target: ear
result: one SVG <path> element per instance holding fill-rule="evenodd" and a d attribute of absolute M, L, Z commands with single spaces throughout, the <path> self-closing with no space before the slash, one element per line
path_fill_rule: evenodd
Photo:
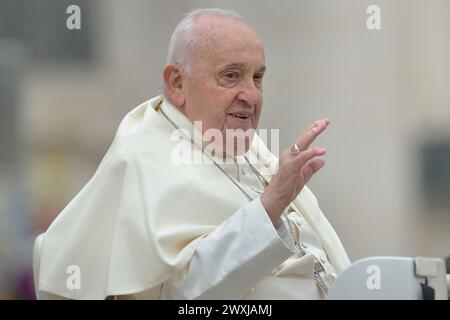
<path fill-rule="evenodd" d="M 168 97 L 173 104 L 178 107 L 184 107 L 186 99 L 185 93 L 185 89 L 183 86 L 183 79 L 180 68 L 174 64 L 169 64 L 164 67 L 163 73 L 163 77 L 166 89 L 166 93 Z"/>

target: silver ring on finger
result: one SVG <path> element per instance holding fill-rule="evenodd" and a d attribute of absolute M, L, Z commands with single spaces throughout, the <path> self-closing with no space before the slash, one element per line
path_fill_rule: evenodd
<path fill-rule="evenodd" d="M 300 152 L 300 147 L 296 144 L 298 143 L 294 143 L 291 147 L 290 152 L 292 155 L 298 155 Z"/>

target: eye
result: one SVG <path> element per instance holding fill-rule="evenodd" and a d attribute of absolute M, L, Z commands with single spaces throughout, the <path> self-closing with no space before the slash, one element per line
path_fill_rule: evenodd
<path fill-rule="evenodd" d="M 223 76 L 226 80 L 233 81 L 237 80 L 239 77 L 239 73 L 237 72 L 232 72 L 231 71 L 224 73 Z"/>
<path fill-rule="evenodd" d="M 253 79 L 255 84 L 258 88 L 262 88 L 262 83 L 264 75 L 264 73 L 258 73 L 254 75 Z"/>
<path fill-rule="evenodd" d="M 264 75 L 264 73 L 258 73 L 254 75 L 254 81 L 258 82 L 262 82 Z"/>
<path fill-rule="evenodd" d="M 227 70 L 220 74 L 220 75 L 217 80 L 220 85 L 227 87 L 234 87 L 241 79 L 241 72 L 233 70 Z"/>

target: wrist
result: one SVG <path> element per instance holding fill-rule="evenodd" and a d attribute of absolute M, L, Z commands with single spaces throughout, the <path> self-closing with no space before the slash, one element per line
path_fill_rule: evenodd
<path fill-rule="evenodd" d="M 275 227 L 276 226 L 277 226 L 279 222 L 280 217 L 282 213 L 285 208 L 281 201 L 274 199 L 271 195 L 266 192 L 264 192 L 261 196 L 260 200 L 268 215 Z"/>

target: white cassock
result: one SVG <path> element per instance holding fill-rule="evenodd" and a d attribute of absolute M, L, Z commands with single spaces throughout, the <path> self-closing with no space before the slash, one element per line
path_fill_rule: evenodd
<path fill-rule="evenodd" d="M 329 286 L 335 277 L 351 263 L 337 235 L 319 208 L 316 198 L 306 186 L 287 209 L 275 228 L 260 201 L 260 195 L 264 190 L 264 180 L 270 181 L 272 170 L 278 161 L 256 134 L 246 155 L 237 157 L 232 164 L 219 164 L 222 170 L 210 162 L 206 164 L 176 163 L 174 157 L 180 150 L 196 159 L 204 157 L 205 141 L 195 141 L 174 139 L 174 125 L 192 137 L 198 133 L 188 118 L 162 97 L 158 96 L 133 109 L 122 121 L 111 146 L 93 177 L 35 242 L 34 257 L 35 281 L 39 298 L 105 299 L 112 296 L 122 299 L 320 299 L 324 297 L 319 283 Z M 73 286 L 73 270 L 78 271 L 79 282 Z M 294 245 L 295 237 L 301 245 Z M 314 276 L 316 266 L 320 268 Z"/>

